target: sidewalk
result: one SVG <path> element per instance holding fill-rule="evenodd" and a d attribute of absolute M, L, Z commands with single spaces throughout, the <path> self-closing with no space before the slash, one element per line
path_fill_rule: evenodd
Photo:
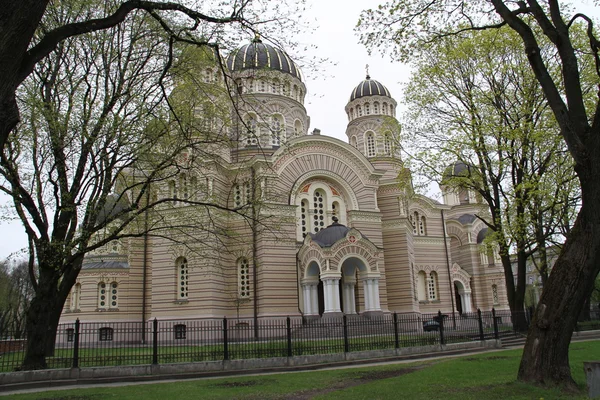
<path fill-rule="evenodd" d="M 0 387 L 0 398 L 17 394 L 72 389 L 78 389 L 94 387 L 113 387 L 133 385 L 161 383 L 175 382 L 184 380 L 213 379 L 235 376 L 249 376 L 286 373 L 294 373 L 308 371 L 363 367 L 390 364 L 408 363 L 431 360 L 454 358 L 469 354 L 477 354 L 522 348 L 525 341 L 509 340 L 499 348 L 480 347 L 476 348 L 451 350 L 398 356 L 314 364 L 282 367 L 260 368 L 241 370 L 196 372 L 190 373 L 177 373 L 167 376 L 148 375 L 123 377 L 114 377 L 87 379 L 57 380 L 26 382 Z M 584 341 L 600 339 L 600 331 L 575 332 L 571 341 Z"/>

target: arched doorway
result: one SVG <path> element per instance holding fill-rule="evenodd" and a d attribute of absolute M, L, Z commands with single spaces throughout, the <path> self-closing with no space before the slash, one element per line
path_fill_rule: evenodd
<path fill-rule="evenodd" d="M 454 285 L 454 293 L 455 299 L 456 309 L 460 316 L 463 312 L 462 301 L 460 294 L 460 293 L 457 282 L 455 280 Z"/>
<path fill-rule="evenodd" d="M 341 301 L 343 314 L 349 314 L 381 312 L 379 293 L 379 275 L 369 274 L 369 269 L 364 261 L 360 258 L 354 256 L 350 256 L 342 261 L 341 265 L 342 279 Z M 362 283 L 362 299 L 359 293 L 360 291 L 357 286 L 359 282 Z"/>
<path fill-rule="evenodd" d="M 455 300 L 457 310 L 459 314 L 472 312 L 471 301 L 471 289 L 466 289 L 464 284 L 459 280 L 454 280 L 454 284 Z"/>
<path fill-rule="evenodd" d="M 320 279 L 320 269 L 319 265 L 315 260 L 309 263 L 302 281 L 302 288 L 304 301 L 303 302 L 303 311 L 305 316 L 315 316 L 322 315 L 324 311 L 324 304 L 323 285 Z"/>

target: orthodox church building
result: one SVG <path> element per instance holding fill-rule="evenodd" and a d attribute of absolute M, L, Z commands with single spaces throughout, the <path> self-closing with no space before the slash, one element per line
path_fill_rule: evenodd
<path fill-rule="evenodd" d="M 229 55 L 226 61 L 235 108 L 226 127 L 230 140 L 229 147 L 217 149 L 219 157 L 192 167 L 156 189 L 156 196 L 203 199 L 240 211 L 236 214 L 216 211 L 181 201 L 158 211 L 197 226 L 204 233 L 187 236 L 173 231 L 173 240 L 154 236 L 118 240 L 88 255 L 64 308 L 61 323 L 79 319 L 85 322 L 142 321 L 153 319 L 188 319 L 302 316 L 309 318 L 357 314 L 365 316 L 395 313 L 467 312 L 508 308 L 502 267 L 496 251 L 484 241 L 488 228 L 476 215 L 486 215 L 473 192 L 442 186 L 443 203 L 412 192 L 409 170 L 404 169 L 400 149 L 400 127 L 395 118 L 397 103 L 384 85 L 368 76 L 348 93 L 346 142 L 309 130 L 310 119 L 303 104 L 307 90 L 299 68 L 284 51 L 256 39 Z M 451 175 L 463 173 L 467 167 L 459 162 L 446 172 Z M 216 70 L 206 70 L 206 80 L 216 82 Z"/>

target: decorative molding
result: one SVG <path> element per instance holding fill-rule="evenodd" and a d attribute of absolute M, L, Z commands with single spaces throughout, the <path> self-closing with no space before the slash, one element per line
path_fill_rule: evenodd
<path fill-rule="evenodd" d="M 274 155 L 274 160 L 273 167 L 279 175 L 295 160 L 307 156 L 312 156 L 319 155 L 328 156 L 347 165 L 357 174 L 364 185 L 377 185 L 379 178 L 385 173 L 375 169 L 358 150 L 346 143 L 331 138 L 308 135 L 289 142 L 289 146 L 282 153 L 276 152 Z"/>
<path fill-rule="evenodd" d="M 429 244 L 443 246 L 444 244 L 444 238 L 442 237 L 420 236 L 415 236 L 417 235 L 413 236 L 413 242 L 416 244 Z"/>
<path fill-rule="evenodd" d="M 439 271 L 443 269 L 443 267 L 439 265 L 429 265 L 418 264 L 414 265 L 414 272 L 418 273 L 420 271 L 424 271 L 427 273 L 434 272 L 439 273 Z"/>
<path fill-rule="evenodd" d="M 471 276 L 456 263 L 454 263 L 451 269 L 451 277 L 453 282 L 457 281 L 461 282 L 465 290 L 471 290 L 470 284 Z"/>
<path fill-rule="evenodd" d="M 364 211 L 350 210 L 348 213 L 348 218 L 349 222 L 359 221 L 364 222 L 376 222 L 381 223 L 382 219 L 381 213 L 378 211 Z"/>
<path fill-rule="evenodd" d="M 333 172 L 325 170 L 312 170 L 298 177 L 291 190 L 290 204 L 296 204 L 297 197 L 302 194 L 301 189 L 303 190 L 306 186 L 321 182 L 325 185 L 330 185 L 332 183 L 320 178 L 328 178 L 332 181 L 334 185 L 338 185 L 342 188 L 341 191 L 343 192 L 341 196 L 345 203 L 352 206 L 352 209 L 358 210 L 359 208 L 358 200 L 355 194 L 354 188 L 349 185 L 343 177 Z"/>

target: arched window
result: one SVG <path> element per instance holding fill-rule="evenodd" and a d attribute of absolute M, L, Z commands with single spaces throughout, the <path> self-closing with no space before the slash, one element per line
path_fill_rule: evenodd
<path fill-rule="evenodd" d="M 438 299 L 437 294 L 438 280 L 437 273 L 433 271 L 432 271 L 429 276 L 428 283 L 428 300 L 433 301 Z"/>
<path fill-rule="evenodd" d="M 187 328 L 185 324 L 177 324 L 173 326 L 174 335 L 174 339 L 186 339 L 186 334 Z"/>
<path fill-rule="evenodd" d="M 379 114 L 379 102 L 374 102 L 374 111 L 373 109 L 374 114 Z"/>
<path fill-rule="evenodd" d="M 391 155 L 392 151 L 392 143 L 391 136 L 389 133 L 385 133 L 384 136 L 384 153 L 389 156 Z"/>
<path fill-rule="evenodd" d="M 250 298 L 250 272 L 249 263 L 246 258 L 240 258 L 238 261 L 238 293 L 240 298 Z"/>
<path fill-rule="evenodd" d="M 103 327 L 98 330 L 98 333 L 99 341 L 112 341 L 113 339 L 113 329 L 109 327 Z"/>
<path fill-rule="evenodd" d="M 371 132 L 367 132 L 366 135 L 366 149 L 367 157 L 374 157 L 376 154 L 375 141 L 374 134 Z"/>
<path fill-rule="evenodd" d="M 76 283 L 73 287 L 71 293 L 70 306 L 70 310 L 72 311 L 76 311 L 80 309 L 81 284 L 80 283 Z"/>
<path fill-rule="evenodd" d="M 276 114 L 271 117 L 271 146 L 280 146 L 284 123 L 283 122 L 283 118 L 280 114 Z"/>
<path fill-rule="evenodd" d="M 97 308 L 100 310 L 107 309 L 108 307 L 108 303 L 107 299 L 108 295 L 107 291 L 107 287 L 106 283 L 102 282 L 101 281 L 98 285 L 97 296 Z"/>
<path fill-rule="evenodd" d="M 309 204 L 308 206 L 308 200 L 305 199 L 301 201 L 301 227 L 302 237 L 304 238 L 308 232 L 308 228 L 307 225 L 308 223 L 307 216 Z"/>
<path fill-rule="evenodd" d="M 357 139 L 357 137 L 356 136 L 352 136 L 350 140 L 350 143 L 353 147 L 358 148 Z"/>
<path fill-rule="evenodd" d="M 427 277 L 425 272 L 423 271 L 419 271 L 417 276 L 418 280 L 417 285 L 417 292 L 418 300 L 421 301 L 426 301 L 427 299 Z"/>
<path fill-rule="evenodd" d="M 382 114 L 387 115 L 388 113 L 388 107 L 387 103 L 384 102 L 382 106 Z"/>
<path fill-rule="evenodd" d="M 212 82 L 213 78 L 213 71 L 210 69 L 206 69 L 205 72 L 204 80 L 207 84 L 208 83 Z"/>
<path fill-rule="evenodd" d="M 494 305 L 498 305 L 499 304 L 498 289 L 497 285 L 495 284 L 493 285 L 492 286 L 492 300 Z"/>
<path fill-rule="evenodd" d="M 117 308 L 118 306 L 118 283 L 113 281 L 110 285 L 110 308 Z"/>
<path fill-rule="evenodd" d="M 348 114 L 350 120 L 352 120 L 354 117 L 354 108 L 350 108 L 349 112 L 349 116 Z"/>
<path fill-rule="evenodd" d="M 365 115 L 370 115 L 370 103 L 365 103 Z"/>
<path fill-rule="evenodd" d="M 409 214 L 409 222 L 410 222 L 413 229 L 413 234 L 416 235 L 417 235 L 418 231 L 417 230 L 417 220 L 416 216 L 419 214 L 416 212 Z"/>
<path fill-rule="evenodd" d="M 257 127 L 257 118 L 251 114 L 246 117 L 246 127 L 245 127 L 247 131 L 245 141 L 245 146 L 254 146 L 258 144 Z"/>
<path fill-rule="evenodd" d="M 169 197 L 175 202 L 173 203 L 177 203 L 177 187 L 175 181 L 176 180 L 170 180 L 168 184 L 169 186 Z"/>
<path fill-rule="evenodd" d="M 234 184 L 234 206 L 236 207 L 240 207 L 244 204 L 243 199 L 243 194 L 242 187 L 240 184 L 236 184 L 235 186 Z"/>
<path fill-rule="evenodd" d="M 187 176 L 185 173 L 181 173 L 179 177 L 179 186 L 181 189 L 181 195 L 183 200 L 187 200 L 188 198 L 189 192 Z"/>
<path fill-rule="evenodd" d="M 424 236 L 426 235 L 426 219 L 424 216 L 420 216 L 419 223 L 419 235 Z"/>
<path fill-rule="evenodd" d="M 331 209 L 332 221 L 331 221 L 333 224 L 333 217 L 337 217 L 339 221 L 340 204 L 336 201 L 334 201 L 335 202 L 332 202 Z"/>
<path fill-rule="evenodd" d="M 244 190 L 244 200 L 243 198 L 244 204 L 249 204 L 251 201 L 253 197 L 252 196 L 252 187 L 249 182 L 245 182 L 243 186 Z"/>
<path fill-rule="evenodd" d="M 188 263 L 187 259 L 183 257 L 179 257 L 176 261 L 177 275 L 178 280 L 177 286 L 178 284 L 177 291 L 177 300 L 188 300 L 188 286 L 189 274 Z"/>
<path fill-rule="evenodd" d="M 275 79 L 271 82 L 271 92 L 275 94 L 279 93 L 279 91 L 280 85 L 279 80 Z"/>
<path fill-rule="evenodd" d="M 356 108 L 357 112 L 357 116 L 360 117 L 363 115 L 362 111 L 362 107 L 359 105 L 357 105 Z"/>
<path fill-rule="evenodd" d="M 295 136 L 299 136 L 302 135 L 303 131 L 303 126 L 301 121 L 299 120 L 295 120 L 294 125 L 294 134 Z"/>
<path fill-rule="evenodd" d="M 266 87 L 266 83 L 264 79 L 260 79 L 259 82 L 259 91 L 261 92 L 265 92 L 267 91 Z"/>
<path fill-rule="evenodd" d="M 315 190 L 313 197 L 313 230 L 315 234 L 325 227 L 325 206 L 326 202 L 325 196 L 322 190 Z"/>
<path fill-rule="evenodd" d="M 290 95 L 290 84 L 289 82 L 285 82 L 283 85 L 283 95 L 288 96 Z"/>
<path fill-rule="evenodd" d="M 409 220 L 412 226 L 413 230 L 413 235 L 425 236 L 427 235 L 426 218 L 418 212 L 414 211 L 409 214 Z"/>

